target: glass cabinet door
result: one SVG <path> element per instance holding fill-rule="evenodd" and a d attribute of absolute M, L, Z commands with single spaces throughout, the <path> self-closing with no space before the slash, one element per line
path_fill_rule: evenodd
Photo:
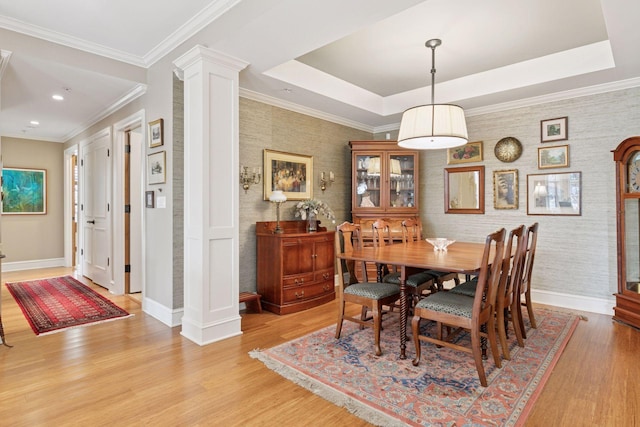
<path fill-rule="evenodd" d="M 380 193 L 382 166 L 381 156 L 379 155 L 362 154 L 357 156 L 355 161 L 357 172 L 356 201 L 358 207 L 365 208 L 376 208 L 380 207 Z"/>
<path fill-rule="evenodd" d="M 415 160 L 414 155 L 400 154 L 391 154 L 389 158 L 389 204 L 391 209 L 396 208 L 410 208 L 415 206 L 415 179 L 414 168 Z"/>

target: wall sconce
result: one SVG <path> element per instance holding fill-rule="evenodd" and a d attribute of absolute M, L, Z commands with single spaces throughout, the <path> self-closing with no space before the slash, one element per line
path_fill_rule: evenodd
<path fill-rule="evenodd" d="M 261 167 L 253 168 L 253 172 L 249 172 L 249 168 L 245 166 L 240 166 L 240 182 L 246 195 L 248 189 L 249 189 L 251 184 L 256 184 L 260 183 L 261 177 Z"/>
<path fill-rule="evenodd" d="M 332 183 L 335 181 L 335 177 L 334 173 L 330 171 L 327 175 L 324 171 L 320 173 L 320 178 L 321 190 L 323 193 L 326 189 L 327 185 Z"/>
<path fill-rule="evenodd" d="M 280 190 L 274 190 L 269 198 L 270 202 L 275 203 L 276 205 L 276 210 L 277 220 L 276 227 L 274 231 L 275 234 L 280 234 L 284 232 L 280 226 L 280 205 L 286 201 L 287 199 L 286 195 Z"/>

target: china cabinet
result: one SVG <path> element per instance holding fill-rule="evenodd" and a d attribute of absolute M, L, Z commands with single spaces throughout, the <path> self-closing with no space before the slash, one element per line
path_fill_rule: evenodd
<path fill-rule="evenodd" d="M 419 219 L 419 151 L 409 150 L 398 146 L 396 141 L 374 140 L 366 141 L 350 141 L 352 156 L 352 219 L 354 223 L 360 224 L 365 244 L 370 244 L 372 237 L 372 223 L 377 219 L 381 218 L 389 222 L 393 239 L 399 241 L 402 237 L 401 223 L 405 218 Z M 375 267 L 367 266 L 368 274 L 371 280 L 376 277 Z M 355 268 L 358 278 L 362 279 L 359 268 Z"/>
<path fill-rule="evenodd" d="M 632 137 L 623 141 L 613 152 L 616 165 L 616 197 L 617 225 L 618 291 L 615 295 L 616 299 L 616 304 L 614 308 L 614 319 L 636 327 L 640 329 L 640 137 Z"/>
<path fill-rule="evenodd" d="M 279 221 L 283 233 L 275 233 L 276 222 L 256 222 L 257 270 L 257 292 L 262 296 L 261 303 L 263 308 L 277 314 L 289 314 L 320 305 L 335 299 L 334 242 L 334 231 L 327 231 L 325 227 L 318 226 L 317 232 L 307 233 L 307 221 Z"/>

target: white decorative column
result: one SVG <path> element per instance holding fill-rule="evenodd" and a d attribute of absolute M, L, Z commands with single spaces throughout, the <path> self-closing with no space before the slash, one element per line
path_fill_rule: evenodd
<path fill-rule="evenodd" d="M 184 175 L 184 315 L 182 321 L 182 335 L 198 344 L 203 345 L 241 334 L 241 318 L 239 314 L 239 158 L 239 73 L 248 63 L 198 45 L 173 62 L 182 74 L 184 84 Z"/>

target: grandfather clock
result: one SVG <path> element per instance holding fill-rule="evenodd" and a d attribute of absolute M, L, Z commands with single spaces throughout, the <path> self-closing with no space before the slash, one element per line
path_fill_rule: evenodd
<path fill-rule="evenodd" d="M 640 137 L 632 137 L 623 141 L 613 152 L 616 165 L 616 180 L 617 241 L 618 291 L 615 295 L 616 299 L 616 305 L 614 309 L 614 319 L 640 329 Z"/>

